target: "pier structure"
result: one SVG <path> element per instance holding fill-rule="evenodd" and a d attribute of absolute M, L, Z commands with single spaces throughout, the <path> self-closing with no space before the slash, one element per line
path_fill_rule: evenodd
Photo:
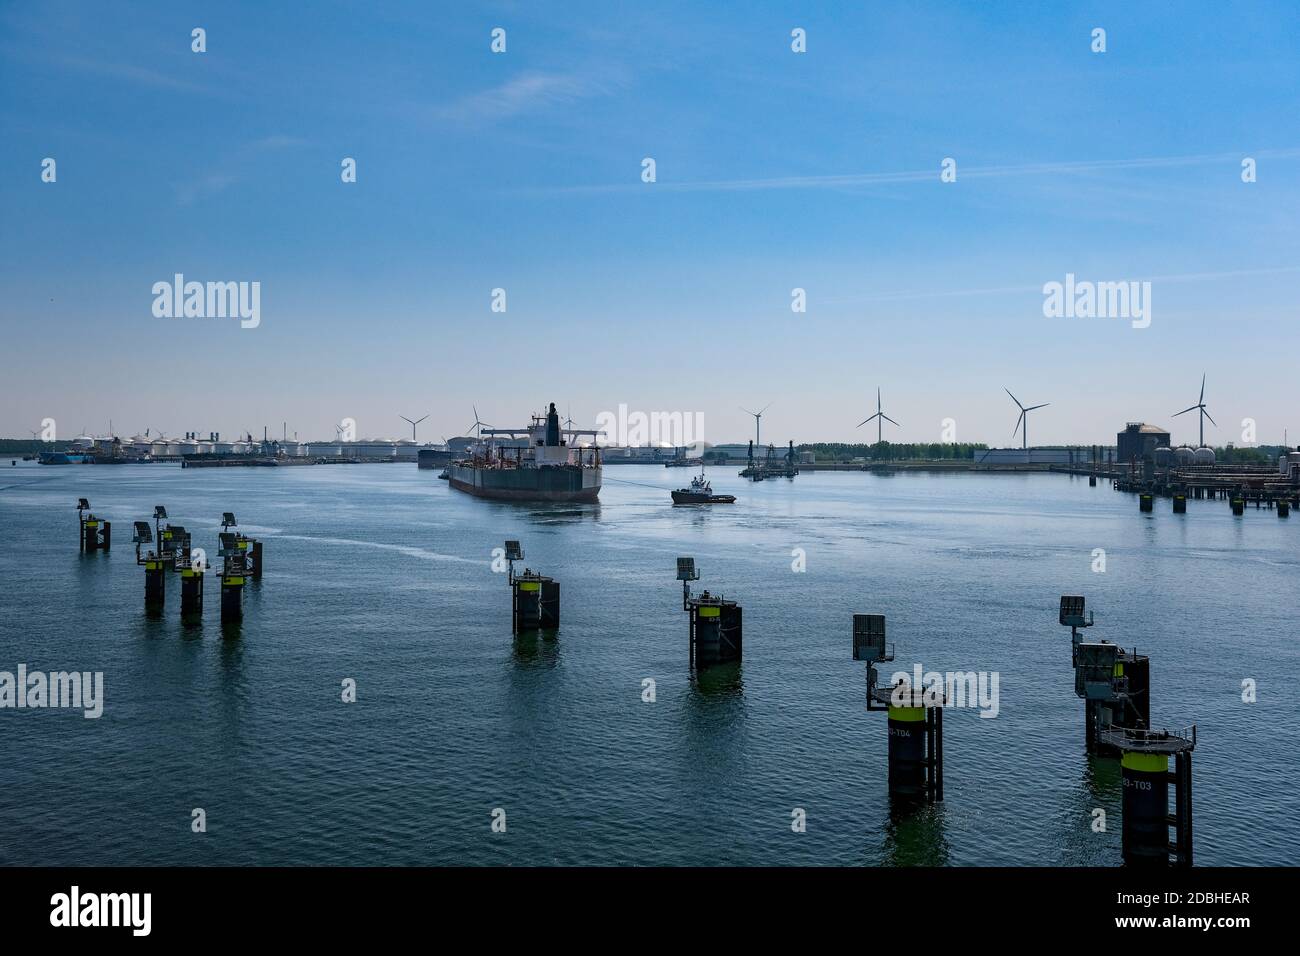
<path fill-rule="evenodd" d="M 1176 731 L 1147 731 L 1113 727 L 1102 732 L 1107 746 L 1121 754 L 1122 800 L 1122 853 L 1125 865 L 1133 867 L 1193 866 L 1192 753 L 1196 744 L 1196 730 L 1194 726 Z M 1173 786 L 1173 814 L 1169 812 L 1169 788 Z M 1171 756 L 1174 761 L 1174 771 L 1168 769 Z"/>
<path fill-rule="evenodd" d="M 774 445 L 767 446 L 766 453 L 762 459 L 755 459 L 753 441 L 749 442 L 746 468 L 739 472 L 739 476 L 755 481 L 759 481 L 779 477 L 793 478 L 799 474 L 797 458 L 791 439 L 787 451 L 784 455 L 778 456 Z"/>
<path fill-rule="evenodd" d="M 221 587 L 221 617 L 223 624 L 235 624 L 242 621 L 243 613 L 242 603 L 243 591 L 249 579 L 260 579 L 263 565 L 261 542 L 230 529 L 238 526 L 233 512 L 223 512 L 222 530 L 219 534 L 220 546 L 219 555 L 222 560 Z"/>
<path fill-rule="evenodd" d="M 725 600 L 721 594 L 712 594 L 706 589 L 698 595 L 692 595 L 690 585 L 700 577 L 692 557 L 677 557 L 677 579 L 682 582 L 683 608 L 689 615 L 689 657 L 691 666 L 698 668 L 741 660 L 743 645 L 743 609 L 734 601 Z"/>
<path fill-rule="evenodd" d="M 235 532 L 235 540 L 238 547 L 245 552 L 245 566 L 246 576 L 259 581 L 262 577 L 263 565 L 263 544 L 259 539 L 251 538 L 246 536 L 240 532 Z M 230 528 L 238 526 L 235 516 L 232 512 L 223 512 L 222 527 L 222 532 L 228 532 Z"/>
<path fill-rule="evenodd" d="M 1193 858 L 1191 755 L 1196 743 L 1196 726 L 1176 731 L 1152 729 L 1150 718 L 1150 679 L 1149 658 L 1105 641 L 1084 641 L 1080 631 L 1094 625 L 1093 615 L 1085 615 L 1085 599 L 1081 596 L 1061 596 L 1060 624 L 1071 627 L 1076 695 L 1085 700 L 1087 752 L 1120 758 L 1123 788 L 1122 805 L 1123 822 L 1122 839 L 1124 863 L 1129 866 L 1191 866 Z M 1169 809 L 1169 787 L 1173 784 L 1174 812 Z M 1171 756 L 1176 764 L 1173 771 L 1168 768 Z M 1171 826 L 1174 830 L 1174 840 L 1169 839 Z"/>
<path fill-rule="evenodd" d="M 223 624 L 236 623 L 243 620 L 242 595 L 246 582 L 248 567 L 248 551 L 237 533 L 224 531 L 219 534 L 220 546 L 219 555 L 222 560 L 221 587 L 221 619 Z"/>
<path fill-rule="evenodd" d="M 943 709 L 946 702 L 947 687 L 914 688 L 905 677 L 891 685 L 879 685 L 876 664 L 894 661 L 894 647 L 886 642 L 886 620 L 883 615 L 853 614 L 853 660 L 867 663 L 867 711 L 886 711 L 888 736 L 888 786 L 891 799 L 900 803 L 939 802 L 943 801 Z"/>
<path fill-rule="evenodd" d="M 132 540 L 135 545 L 136 564 L 143 567 L 145 571 L 144 590 L 145 610 L 148 615 L 153 616 L 160 614 L 165 603 L 166 570 L 160 551 L 142 552 L 142 546 L 155 543 L 155 534 L 146 521 L 138 520 L 134 522 L 134 531 Z"/>
<path fill-rule="evenodd" d="M 512 594 L 512 632 L 517 633 L 525 631 L 546 630 L 558 628 L 560 623 L 560 584 L 553 579 L 526 568 L 522 574 L 516 575 L 514 571 L 514 562 L 523 560 L 524 552 L 518 540 L 506 540 L 505 545 L 505 557 L 508 563 L 508 580 Z"/>
<path fill-rule="evenodd" d="M 162 540 L 167 546 L 167 550 L 170 555 L 170 564 L 164 564 L 164 571 L 170 570 L 181 575 L 181 605 L 180 610 L 182 621 L 191 623 L 201 620 L 203 587 L 202 566 L 205 562 L 202 551 L 198 552 L 200 558 L 196 561 L 190 533 L 182 526 L 168 524 L 162 530 Z"/>
<path fill-rule="evenodd" d="M 201 549 L 192 549 L 190 534 L 182 528 L 177 543 L 177 550 L 174 567 L 181 577 L 181 604 L 180 611 L 182 622 L 189 624 L 201 622 L 203 611 L 204 583 L 207 566 L 206 553 Z M 174 536 L 177 529 L 173 529 Z"/>
<path fill-rule="evenodd" d="M 1175 513 L 1185 513 L 1187 499 L 1228 501 L 1234 515 L 1241 516 L 1252 503 L 1256 510 L 1276 510 L 1279 517 L 1287 517 L 1292 507 L 1300 506 L 1300 454 L 1290 452 L 1282 457 L 1277 467 L 1261 464 L 1214 463 L 1210 449 L 1201 449 L 1208 461 L 1187 460 L 1186 449 L 1159 448 L 1140 459 L 1131 457 L 1126 467 L 1109 475 L 1113 488 L 1118 491 L 1138 494 L 1142 512 L 1154 510 L 1147 505 L 1147 498 L 1164 497 L 1173 499 Z"/>
<path fill-rule="evenodd" d="M 184 623 L 195 623 L 201 621 L 203 612 L 204 579 L 206 560 L 195 560 L 191 557 L 184 565 L 178 567 L 181 577 L 181 618 Z"/>
<path fill-rule="evenodd" d="M 163 570 L 171 570 L 175 563 L 175 544 L 174 529 L 169 523 L 165 530 L 162 526 L 161 521 L 168 519 L 168 514 L 164 505 L 156 505 L 153 513 L 154 527 L 154 535 L 157 545 L 157 557 L 163 564 Z"/>
<path fill-rule="evenodd" d="M 79 498 L 77 507 L 79 523 L 79 551 L 83 553 L 92 553 L 102 550 L 108 552 L 111 548 L 111 522 L 99 518 L 90 512 L 90 504 L 86 498 Z"/>
<path fill-rule="evenodd" d="M 1150 663 L 1148 657 L 1105 640 L 1087 641 L 1081 632 L 1094 625 L 1094 617 L 1089 613 L 1085 618 L 1085 598 L 1081 596 L 1061 596 L 1059 623 L 1071 628 L 1072 659 L 1075 675 L 1075 694 L 1085 701 L 1085 742 L 1089 753 L 1113 755 L 1117 753 L 1106 743 L 1102 731 L 1112 726 L 1146 730 L 1150 723 Z"/>

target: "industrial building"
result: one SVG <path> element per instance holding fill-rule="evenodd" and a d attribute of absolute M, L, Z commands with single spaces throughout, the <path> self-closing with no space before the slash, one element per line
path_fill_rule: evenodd
<path fill-rule="evenodd" d="M 1117 434 L 1116 453 L 1116 462 L 1125 463 L 1135 460 L 1141 462 L 1147 457 L 1154 457 L 1156 448 L 1170 448 L 1171 436 L 1168 431 L 1159 427 L 1140 422 L 1131 422 L 1126 425 L 1125 430 Z"/>
<path fill-rule="evenodd" d="M 1003 448 L 975 451 L 974 463 L 979 466 L 1040 465 L 1073 465 L 1077 462 L 1082 463 L 1086 457 L 1085 452 L 1081 449 L 1053 448 Z"/>

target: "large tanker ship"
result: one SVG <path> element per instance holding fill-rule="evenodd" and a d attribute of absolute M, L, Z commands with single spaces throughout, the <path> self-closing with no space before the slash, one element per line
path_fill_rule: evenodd
<path fill-rule="evenodd" d="M 451 462 L 446 469 L 451 487 L 475 496 L 500 500 L 573 502 L 596 500 L 601 487 L 602 471 L 599 449 L 593 446 L 585 447 L 570 444 L 568 439 L 583 435 L 597 436 L 597 430 L 561 429 L 555 404 L 551 403 L 545 416 L 533 416 L 532 424 L 524 428 L 482 428 L 479 442 L 471 447 L 469 456 Z"/>

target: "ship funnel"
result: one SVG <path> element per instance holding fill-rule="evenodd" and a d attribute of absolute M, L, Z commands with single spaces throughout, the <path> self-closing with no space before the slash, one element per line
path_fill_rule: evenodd
<path fill-rule="evenodd" d="M 560 444 L 560 427 L 557 410 L 554 403 L 550 403 L 546 418 L 545 446 L 550 447 L 558 447 Z"/>

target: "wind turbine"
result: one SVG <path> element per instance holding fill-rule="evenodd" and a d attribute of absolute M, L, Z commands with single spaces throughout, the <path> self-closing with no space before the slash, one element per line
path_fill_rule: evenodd
<path fill-rule="evenodd" d="M 481 439 L 481 427 L 490 424 L 482 421 L 478 417 L 476 406 L 472 406 L 475 418 L 473 424 L 471 425 L 471 429 L 476 429 L 476 438 Z"/>
<path fill-rule="evenodd" d="M 896 421 L 884 415 L 882 410 L 880 390 L 878 386 L 878 395 L 877 412 L 859 424 L 859 428 L 873 420 L 878 420 L 878 445 L 883 441 L 883 421 L 889 421 L 896 426 L 901 427 Z"/>
<path fill-rule="evenodd" d="M 1200 438 L 1198 447 L 1204 447 L 1204 435 L 1203 431 L 1204 419 L 1209 418 L 1212 424 L 1217 425 L 1207 411 L 1204 401 L 1204 392 L 1206 380 L 1204 372 L 1203 377 L 1198 404 L 1194 405 L 1175 414 L 1173 417 L 1195 410 L 1199 410 L 1200 415 L 1199 430 Z"/>
<path fill-rule="evenodd" d="M 742 407 L 741 410 L 756 418 L 756 432 L 755 447 L 761 447 L 761 442 L 760 438 L 761 432 L 761 417 L 772 404 L 770 401 L 763 409 L 756 413 Z"/>
<path fill-rule="evenodd" d="M 1027 451 L 1027 415 L 1029 411 L 1035 410 L 1043 407 L 1047 407 L 1051 403 L 1044 403 L 1037 405 L 1027 407 L 1020 403 L 1018 399 L 1004 387 L 1004 389 L 1020 409 L 1020 414 L 1017 421 L 1016 427 L 1013 431 L 1013 439 L 1016 432 L 1021 430 L 1021 426 L 1023 422 L 1022 441 L 1022 448 Z"/>
<path fill-rule="evenodd" d="M 575 422 L 571 417 L 571 404 L 566 410 L 566 417 L 563 423 L 565 431 L 571 431 Z M 564 440 L 569 444 L 575 444 L 574 439 L 571 437 Z"/>
<path fill-rule="evenodd" d="M 412 438 L 413 442 L 417 440 L 416 435 L 416 426 L 429 417 L 427 414 L 418 420 L 412 420 L 404 416 L 399 415 L 399 418 L 401 418 L 412 425 Z"/>

